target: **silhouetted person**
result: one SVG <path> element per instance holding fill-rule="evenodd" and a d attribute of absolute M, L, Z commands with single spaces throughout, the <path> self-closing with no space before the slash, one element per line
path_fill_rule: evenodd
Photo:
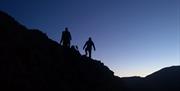
<path fill-rule="evenodd" d="M 65 31 L 62 32 L 62 34 L 60 44 L 62 43 L 62 45 L 66 47 L 70 47 L 71 36 L 70 32 L 69 32 L 67 27 L 66 26 Z"/>
<path fill-rule="evenodd" d="M 89 58 L 91 58 L 92 47 L 93 47 L 95 52 L 95 49 L 96 51 L 95 46 L 91 38 L 90 36 L 88 42 L 87 40 L 83 48 L 83 51 L 85 48 L 85 54 L 86 56 L 88 52 L 89 55 Z"/>

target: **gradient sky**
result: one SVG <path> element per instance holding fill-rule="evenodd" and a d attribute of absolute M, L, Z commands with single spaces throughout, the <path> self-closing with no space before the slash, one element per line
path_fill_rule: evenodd
<path fill-rule="evenodd" d="M 14 17 L 21 23 L 30 28 L 40 29 L 41 31 L 45 33 L 53 40 L 59 42 L 61 34 L 65 27 L 68 27 L 73 39 L 71 44 L 78 45 L 81 53 L 84 54 L 82 48 L 86 40 L 87 40 L 90 35 L 95 44 L 97 50 L 92 54 L 93 58 L 100 60 L 112 70 L 116 73 L 114 74 L 121 77 L 128 76 L 145 76 L 162 68 L 169 66 L 176 65 L 180 65 L 180 0 L 0 0 L 0 10 L 5 11 Z"/>

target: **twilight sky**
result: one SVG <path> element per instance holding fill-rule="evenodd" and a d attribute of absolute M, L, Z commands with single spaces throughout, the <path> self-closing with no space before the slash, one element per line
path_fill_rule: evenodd
<path fill-rule="evenodd" d="M 8 13 L 14 17 L 21 23 L 30 28 L 34 28 L 39 29 L 43 32 L 47 34 L 52 40 L 59 42 L 61 34 L 65 27 L 68 27 L 71 33 L 72 37 L 72 44 L 78 45 L 80 50 L 81 54 L 85 54 L 82 48 L 86 40 L 91 37 L 95 44 L 97 50 L 92 54 L 93 58 L 100 60 L 112 70 L 116 73 L 114 74 L 121 77 L 128 76 L 145 76 L 160 69 L 164 67 L 180 64 L 180 0 L 0 0 L 0 9 Z"/>

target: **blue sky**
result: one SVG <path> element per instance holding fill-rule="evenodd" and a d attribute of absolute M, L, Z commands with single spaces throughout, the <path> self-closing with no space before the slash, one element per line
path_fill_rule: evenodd
<path fill-rule="evenodd" d="M 73 39 L 71 44 L 78 45 L 81 53 L 84 54 L 82 48 L 86 40 L 91 37 L 95 44 L 97 50 L 92 54 L 94 59 L 100 60 L 112 70 L 116 73 L 114 74 L 122 77 L 123 76 L 145 76 L 164 67 L 180 64 L 180 0 L 42 0 L 0 0 L 0 10 L 5 11 L 14 17 L 21 23 L 30 28 L 34 28 L 39 29 L 45 33 L 53 40 L 59 42 L 61 34 L 65 27 L 68 27 Z"/>

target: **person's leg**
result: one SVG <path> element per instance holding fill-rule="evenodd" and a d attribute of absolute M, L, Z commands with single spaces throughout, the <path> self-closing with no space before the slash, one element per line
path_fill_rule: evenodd
<path fill-rule="evenodd" d="M 89 50 L 85 49 L 85 54 L 87 57 L 87 51 Z"/>
<path fill-rule="evenodd" d="M 67 42 L 67 47 L 71 48 L 70 47 L 70 41 Z"/>
<path fill-rule="evenodd" d="M 62 45 L 65 46 L 65 42 L 64 40 Z"/>
<path fill-rule="evenodd" d="M 89 50 L 89 58 L 91 58 L 91 50 Z"/>
<path fill-rule="evenodd" d="M 65 39 L 63 42 L 63 46 L 66 47 L 67 47 L 67 41 Z"/>

